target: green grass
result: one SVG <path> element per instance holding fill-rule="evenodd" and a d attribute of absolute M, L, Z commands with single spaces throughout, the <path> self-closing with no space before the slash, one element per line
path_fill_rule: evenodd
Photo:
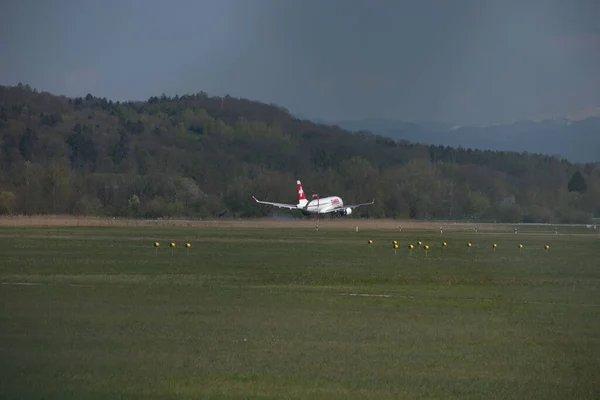
<path fill-rule="evenodd" d="M 3 398 L 86 399 L 127 398 L 208 398 L 212 399 L 263 398 L 343 399 L 358 398 L 488 399 L 492 398 L 597 399 L 600 395 L 600 241 L 596 235 L 525 235 L 478 233 L 389 232 L 293 229 L 264 229 L 33 228 L 0 228 L 0 390 Z M 408 244 L 419 240 L 431 245 L 426 257 L 421 247 L 409 254 Z M 161 245 L 157 254 L 151 244 L 158 239 Z M 395 255 L 390 241 L 400 241 Z M 171 257 L 170 240 L 178 244 Z M 183 245 L 188 241 L 192 246 L 188 253 Z M 444 251 L 440 244 L 444 240 L 449 244 Z"/>

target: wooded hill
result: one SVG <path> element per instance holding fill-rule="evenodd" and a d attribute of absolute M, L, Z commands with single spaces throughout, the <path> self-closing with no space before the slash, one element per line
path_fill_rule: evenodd
<path fill-rule="evenodd" d="M 551 156 L 420 145 L 363 132 L 351 133 L 334 126 L 321 125 L 295 118 L 283 107 L 230 97 L 211 97 L 205 93 L 171 97 L 165 95 L 142 102 L 114 102 L 88 94 L 85 98 L 67 98 L 39 92 L 21 83 L 15 87 L 0 87 L 0 214 L 76 214 L 151 217 L 255 217 L 265 215 L 272 209 L 253 203 L 251 194 L 266 200 L 296 203 L 295 180 L 301 179 L 308 194 L 341 195 L 346 203 L 363 202 L 376 198 L 376 205 L 358 209 L 358 216 L 430 219 L 483 219 L 514 222 L 588 222 L 592 215 L 600 215 L 600 167 L 593 164 L 578 165 Z"/>

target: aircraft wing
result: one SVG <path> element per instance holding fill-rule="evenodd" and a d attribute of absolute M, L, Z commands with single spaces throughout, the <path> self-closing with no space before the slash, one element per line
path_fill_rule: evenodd
<path fill-rule="evenodd" d="M 294 210 L 298 209 L 297 205 L 291 204 L 280 203 L 272 202 L 261 201 L 257 199 L 255 198 L 257 197 L 252 196 L 252 197 L 257 203 L 271 205 L 276 207 L 288 209 L 290 210 Z"/>
<path fill-rule="evenodd" d="M 344 208 L 349 208 L 353 209 L 361 206 L 370 205 L 374 204 L 375 200 L 374 198 L 371 202 L 358 204 L 352 205 L 345 205 L 341 208 L 346 209 Z"/>

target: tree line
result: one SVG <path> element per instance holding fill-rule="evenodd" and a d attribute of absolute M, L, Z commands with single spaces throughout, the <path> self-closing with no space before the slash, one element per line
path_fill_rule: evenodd
<path fill-rule="evenodd" d="M 163 95 L 137 102 L 115 102 L 89 94 L 79 98 L 57 96 L 21 85 L 0 87 L 0 214 L 63 214 L 141 217 L 243 218 L 265 216 L 272 210 L 254 203 L 250 196 L 281 202 L 296 202 L 295 181 L 301 179 L 308 194 L 339 194 L 349 203 L 368 201 L 376 197 L 376 205 L 358 209 L 357 216 L 427 219 L 459 219 L 537 222 L 585 223 L 600 215 L 600 168 L 597 163 L 579 164 L 548 155 L 422 145 L 393 139 L 363 131 L 351 133 L 340 128 L 298 119 L 283 107 L 229 96 L 217 97 L 203 93 L 170 97 Z"/>

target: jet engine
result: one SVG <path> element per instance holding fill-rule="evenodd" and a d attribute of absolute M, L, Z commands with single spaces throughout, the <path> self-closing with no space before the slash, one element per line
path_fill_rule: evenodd
<path fill-rule="evenodd" d="M 344 211 L 344 215 L 351 215 L 352 213 L 352 209 L 350 208 L 346 208 Z"/>

